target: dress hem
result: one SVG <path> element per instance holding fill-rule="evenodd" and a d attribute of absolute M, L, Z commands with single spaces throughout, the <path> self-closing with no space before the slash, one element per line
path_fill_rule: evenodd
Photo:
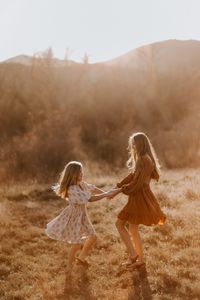
<path fill-rule="evenodd" d="M 84 243 L 85 240 L 92 236 L 96 236 L 96 233 L 92 234 L 85 235 L 81 237 L 79 241 L 72 241 L 67 239 L 59 238 L 53 235 L 52 235 L 45 230 L 45 234 L 50 238 L 56 241 L 60 241 L 65 242 L 69 244 L 80 244 Z"/>
<path fill-rule="evenodd" d="M 138 225 L 153 226 L 160 225 L 164 225 L 166 218 L 166 216 L 164 216 L 157 221 L 156 223 L 152 223 L 143 221 L 133 221 L 133 219 L 129 217 L 125 217 L 118 215 L 118 218 L 121 220 L 126 221 L 132 224 Z"/>

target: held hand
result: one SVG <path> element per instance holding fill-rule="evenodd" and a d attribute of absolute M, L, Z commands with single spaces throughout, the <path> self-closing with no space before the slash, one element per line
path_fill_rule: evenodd
<path fill-rule="evenodd" d="M 114 189 L 110 189 L 112 190 L 108 191 L 108 194 L 107 199 L 109 200 L 113 199 L 115 193 Z"/>
<path fill-rule="evenodd" d="M 106 192 L 107 197 L 106 195 L 107 200 L 108 199 L 111 199 L 113 196 L 113 189 L 112 189 Z"/>
<path fill-rule="evenodd" d="M 107 199 L 110 200 L 114 197 L 119 193 L 121 192 L 121 189 L 117 188 L 113 188 L 115 189 L 111 189 L 111 190 L 107 192 Z"/>

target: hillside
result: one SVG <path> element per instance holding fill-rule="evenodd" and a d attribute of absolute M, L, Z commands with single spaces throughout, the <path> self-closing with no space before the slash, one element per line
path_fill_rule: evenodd
<path fill-rule="evenodd" d="M 200 158 L 200 67 L 200 41 L 182 41 L 170 40 L 141 47 L 111 61 L 97 64 L 90 64 L 86 61 L 80 65 L 67 60 L 57 63 L 50 50 L 39 57 L 29 58 L 30 64 L 16 63 L 16 59 L 0 64 L 0 110 L 2 117 L 0 121 L 0 144 L 2 149 L 0 158 L 2 165 L 0 172 L 1 179 L 9 177 L 9 169 L 14 170 L 12 176 L 17 177 L 27 175 L 33 177 L 42 171 L 43 177 L 53 175 L 70 159 L 81 159 L 85 162 L 91 161 L 110 165 L 114 168 L 124 166 L 127 156 L 127 141 L 130 134 L 135 131 L 144 131 L 150 136 L 163 166 L 170 168 L 194 167 L 199 166 Z"/>
<path fill-rule="evenodd" d="M 168 40 L 166 41 L 158 42 L 137 48 L 121 56 L 109 61 L 105 62 L 106 64 L 114 66 L 118 66 L 126 68 L 142 69 L 147 72 L 151 64 L 156 66 L 155 67 L 158 72 L 168 72 L 171 70 L 177 70 L 178 66 L 183 69 L 188 69 L 189 73 L 194 68 L 198 71 L 198 65 L 200 62 L 199 54 L 200 52 L 200 41 L 190 40 L 185 41 L 173 40 Z"/>
<path fill-rule="evenodd" d="M 22 65 L 32 66 L 34 60 L 38 60 L 42 58 L 44 56 L 45 58 L 46 54 L 48 57 L 48 50 L 47 52 L 43 52 L 45 53 L 40 55 L 39 54 L 34 56 L 26 55 L 20 55 L 13 57 L 10 58 L 2 62 L 3 63 L 21 64 Z M 52 61 L 55 67 L 61 67 L 66 65 L 66 60 L 62 60 L 57 58 L 54 58 L 52 55 Z M 67 64 L 74 65 L 78 64 L 77 63 L 71 60 L 67 60 Z"/>

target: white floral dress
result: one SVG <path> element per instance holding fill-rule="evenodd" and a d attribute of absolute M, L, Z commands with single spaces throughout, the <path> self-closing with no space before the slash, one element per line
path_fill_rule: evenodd
<path fill-rule="evenodd" d="M 62 211 L 58 216 L 48 223 L 45 231 L 48 236 L 53 239 L 57 240 L 61 240 L 70 243 L 81 243 L 87 238 L 92 235 L 95 235 L 96 233 L 88 217 L 86 205 L 91 196 L 92 191 L 95 189 L 95 186 L 82 181 L 80 185 L 71 185 L 68 190 L 68 204 L 66 208 L 62 210 Z"/>

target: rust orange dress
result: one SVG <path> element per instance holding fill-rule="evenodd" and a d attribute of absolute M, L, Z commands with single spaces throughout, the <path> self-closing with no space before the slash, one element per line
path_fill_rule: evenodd
<path fill-rule="evenodd" d="M 166 218 L 165 214 L 161 210 L 157 200 L 150 188 L 150 182 L 152 177 L 152 173 L 154 169 L 154 164 L 151 159 L 147 154 L 143 156 L 139 157 L 136 163 L 135 170 L 133 173 L 131 173 L 126 177 L 119 183 L 117 185 L 118 187 L 122 187 L 122 192 L 129 196 L 128 201 L 121 211 L 118 216 L 119 219 L 127 221 L 133 224 L 143 224 L 149 226 L 159 224 L 163 224 Z"/>

